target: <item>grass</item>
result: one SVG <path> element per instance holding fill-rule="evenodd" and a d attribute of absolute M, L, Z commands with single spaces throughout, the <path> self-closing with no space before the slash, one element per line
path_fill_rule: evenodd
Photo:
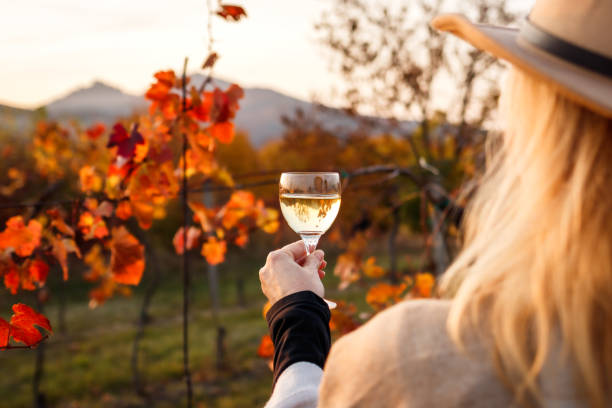
<path fill-rule="evenodd" d="M 163 266 L 161 284 L 153 299 L 150 309 L 152 320 L 147 326 L 141 345 L 141 366 L 148 399 L 138 396 L 133 386 L 130 361 L 138 316 L 144 291 L 150 279 L 150 271 L 146 271 L 143 281 L 130 297 L 118 297 L 93 310 L 88 308 L 86 295 L 88 287 L 75 275 L 65 284 L 53 279 L 49 280 L 51 299 L 44 309 L 56 331 L 45 344 L 45 370 L 41 386 L 50 407 L 183 407 L 185 400 L 182 360 L 182 325 L 181 316 L 182 300 L 181 275 L 177 257 L 162 253 L 159 257 Z M 194 398 L 197 407 L 240 407 L 263 406 L 271 391 L 272 377 L 267 362 L 255 354 L 262 336 L 268 332 L 261 310 L 266 298 L 261 294 L 257 272 L 265 260 L 265 249 L 257 248 L 230 254 L 227 261 L 219 266 L 221 310 L 219 320 L 227 331 L 225 368 L 217 371 L 215 361 L 216 330 L 210 309 L 206 265 L 199 259 L 192 262 L 192 279 L 190 327 L 190 361 L 194 386 Z M 33 406 L 32 381 L 36 350 L 12 350 L 0 352 L 0 407 L 29 407 Z M 342 292 L 335 290 L 339 281 L 330 272 L 325 279 L 328 297 L 334 300 L 346 300 L 356 303 L 360 310 L 368 310 L 364 297 L 364 289 L 354 286 Z M 66 300 L 67 333 L 57 333 L 58 304 L 61 294 Z M 0 301 L 1 310 L 8 310 L 9 304 L 18 301 L 35 304 L 31 294 L 25 294 L 20 298 L 4 295 Z M 239 298 L 236 284 L 241 278 L 244 283 L 243 307 L 239 305 Z M 328 271 L 333 271 L 335 256 L 330 253 Z M 383 266 L 388 261 L 382 256 L 378 260 Z M 409 261 L 400 260 L 400 267 Z"/>
<path fill-rule="evenodd" d="M 50 406 L 65 407 L 134 407 L 141 406 L 174 407 L 180 405 L 184 397 L 182 357 L 182 293 L 180 283 L 180 273 L 173 274 L 167 271 L 179 270 L 170 265 L 162 276 L 162 283 L 152 302 L 150 312 L 153 319 L 147 327 L 141 345 L 141 362 L 144 381 L 152 399 L 148 401 L 138 397 L 132 385 L 132 375 L 130 362 L 138 315 L 144 288 L 138 288 L 132 296 L 125 298 L 115 298 L 93 310 L 87 307 L 86 292 L 79 283 L 64 288 L 58 283 L 50 282 L 52 295 L 66 289 L 69 300 L 66 309 L 67 334 L 55 333 L 45 344 L 45 369 L 42 387 Z M 226 369 L 219 371 L 215 368 L 214 356 L 216 331 L 210 311 L 205 270 L 200 262 L 194 262 L 190 328 L 190 360 L 194 383 L 195 400 L 199 406 L 210 407 L 255 406 L 263 404 L 269 395 L 271 384 L 271 374 L 266 361 L 257 357 L 256 352 L 261 336 L 267 332 L 267 326 L 261 314 L 261 308 L 265 300 L 259 289 L 256 272 L 261 260 L 241 255 L 220 268 L 222 309 L 218 320 L 227 328 L 226 344 L 227 350 Z M 33 405 L 32 380 L 36 350 L 11 350 L 0 353 L 0 365 L 4 374 L 0 378 L 0 407 L 29 407 Z M 231 270 L 241 270 L 245 275 L 245 307 L 236 306 L 235 274 Z M 53 298 L 45 310 L 57 332 L 58 302 Z M 3 296 L 3 303 L 18 300 L 33 304 L 31 299 L 19 299 Z"/>

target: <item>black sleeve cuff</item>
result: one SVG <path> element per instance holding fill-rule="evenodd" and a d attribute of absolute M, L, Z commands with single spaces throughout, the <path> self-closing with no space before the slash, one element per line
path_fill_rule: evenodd
<path fill-rule="evenodd" d="M 321 297 L 310 291 L 301 291 L 287 296 L 276 302 L 269 310 L 266 315 L 272 341 L 274 345 L 274 385 L 282 372 L 293 363 L 300 362 L 311 362 L 323 368 L 331 346 L 331 339 L 329 325 L 331 314 L 328 306 Z"/>

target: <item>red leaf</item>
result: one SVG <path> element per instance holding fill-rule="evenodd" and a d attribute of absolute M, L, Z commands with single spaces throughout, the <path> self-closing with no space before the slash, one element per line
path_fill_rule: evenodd
<path fill-rule="evenodd" d="M 238 100 L 244 96 L 244 92 L 242 88 L 235 84 L 231 84 L 225 92 L 216 87 L 212 93 L 206 92 L 204 96 L 204 104 L 208 104 L 209 99 L 212 103 L 210 115 L 211 121 L 217 123 L 226 122 L 233 118 L 234 118 L 236 112 L 239 108 Z"/>
<path fill-rule="evenodd" d="M 23 304 L 14 304 L 13 309 L 14 314 L 12 317 L 10 322 L 11 328 L 11 335 L 14 340 L 30 346 L 34 345 L 40 341 L 43 337 L 40 331 L 34 326 L 38 326 L 52 333 L 52 329 L 48 319 L 43 315 L 36 312 L 28 306 Z"/>
<path fill-rule="evenodd" d="M 6 288 L 9 289 L 12 295 L 16 294 L 19 288 L 21 279 L 20 280 L 20 275 L 16 265 L 13 264 L 8 267 L 8 270 L 4 271 L 4 283 Z"/>
<path fill-rule="evenodd" d="M 96 216 L 103 217 L 109 217 L 112 215 L 113 211 L 113 206 L 111 202 L 107 201 L 104 201 L 95 209 L 94 213 Z"/>
<path fill-rule="evenodd" d="M 249 237 L 248 234 L 248 230 L 245 226 L 241 225 L 238 225 L 238 229 L 239 233 L 237 237 L 234 239 L 234 243 L 238 246 L 242 248 L 244 248 L 248 242 Z"/>
<path fill-rule="evenodd" d="M 10 327 L 9 323 L 5 320 L 1 318 L 0 319 L 0 348 L 4 348 L 8 345 L 10 332 Z"/>
<path fill-rule="evenodd" d="M 28 270 L 30 276 L 32 280 L 36 282 L 41 286 L 45 284 L 48 274 L 49 270 L 49 266 L 43 261 L 38 259 L 34 259 L 29 265 Z"/>
<path fill-rule="evenodd" d="M 234 124 L 231 122 L 222 122 L 220 123 L 216 123 L 212 125 L 209 129 L 211 135 L 222 143 L 228 144 L 232 142 L 234 137 Z"/>
<path fill-rule="evenodd" d="M 105 125 L 102 123 L 96 123 L 88 128 L 86 131 L 87 136 L 92 140 L 96 140 L 103 134 L 106 129 Z"/>
<path fill-rule="evenodd" d="M 202 66 L 202 69 L 211 68 L 213 67 L 219 57 L 219 55 L 215 52 L 210 53 L 205 61 Z"/>
<path fill-rule="evenodd" d="M 144 250 L 144 246 L 132 235 L 128 231 L 123 225 L 113 230 L 111 245 L 111 271 L 115 282 L 130 285 L 138 285 L 141 279 L 145 267 Z"/>
<path fill-rule="evenodd" d="M 156 101 L 161 101 L 165 100 L 168 94 L 172 87 L 160 82 L 152 84 L 145 94 L 145 98 Z"/>
<path fill-rule="evenodd" d="M 238 21 L 242 18 L 247 16 L 246 12 L 242 7 L 234 5 L 221 5 L 221 9 L 216 12 L 217 15 L 227 20 L 232 21 Z"/>
<path fill-rule="evenodd" d="M 121 123 L 118 123 L 113 126 L 113 130 L 107 145 L 108 148 L 117 146 L 117 155 L 129 160 L 133 158 L 136 152 L 137 145 L 144 144 L 144 138 L 138 131 L 138 125 L 134 125 L 130 135 Z"/>
<path fill-rule="evenodd" d="M 132 215 L 132 209 L 131 204 L 127 201 L 121 201 L 117 206 L 116 210 L 116 214 L 119 219 L 125 220 L 129 219 Z"/>
<path fill-rule="evenodd" d="M 201 230 L 192 226 L 187 229 L 187 250 L 193 249 L 198 243 L 198 241 L 201 235 Z M 173 243 L 177 254 L 183 254 L 184 250 L 184 229 L 182 226 L 176 233 L 173 239 Z"/>

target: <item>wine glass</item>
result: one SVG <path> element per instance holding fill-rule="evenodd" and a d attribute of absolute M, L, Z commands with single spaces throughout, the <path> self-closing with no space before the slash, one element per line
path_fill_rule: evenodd
<path fill-rule="evenodd" d="M 281 174 L 279 186 L 279 193 L 280 207 L 283 215 L 288 224 L 301 238 L 304 243 L 308 256 L 316 249 L 319 239 L 331 226 L 339 212 L 341 200 L 340 175 L 335 172 L 286 172 Z M 326 300 L 330 308 L 336 307 L 335 303 Z"/>

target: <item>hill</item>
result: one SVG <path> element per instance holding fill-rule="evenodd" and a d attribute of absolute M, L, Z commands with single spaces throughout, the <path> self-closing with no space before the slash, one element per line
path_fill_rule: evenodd
<path fill-rule="evenodd" d="M 241 108 L 237 114 L 235 121 L 238 128 L 248 131 L 253 146 L 258 147 L 281 136 L 284 126 L 280 118 L 284 115 L 291 115 L 298 109 L 310 116 L 316 117 L 330 129 L 342 129 L 350 131 L 360 126 L 360 122 L 354 118 L 346 115 L 340 110 L 320 107 L 312 103 L 265 88 L 245 88 L 245 98 L 240 102 Z M 100 81 L 96 81 L 89 86 L 76 89 L 53 101 L 44 107 L 50 119 L 62 120 L 76 119 L 87 125 L 99 121 L 110 125 L 118 118 L 146 109 L 148 103 L 143 96 L 130 94 Z M 34 111 L 0 105 L 0 126 L 5 127 L 9 126 L 24 127 L 31 119 Z M 205 78 L 197 73 L 191 77 L 191 83 L 198 86 Z M 215 85 L 224 89 L 230 84 L 220 80 L 214 80 Z M 409 129 L 415 124 L 406 121 L 402 126 Z M 380 119 L 372 118 L 376 121 L 383 123 Z"/>

